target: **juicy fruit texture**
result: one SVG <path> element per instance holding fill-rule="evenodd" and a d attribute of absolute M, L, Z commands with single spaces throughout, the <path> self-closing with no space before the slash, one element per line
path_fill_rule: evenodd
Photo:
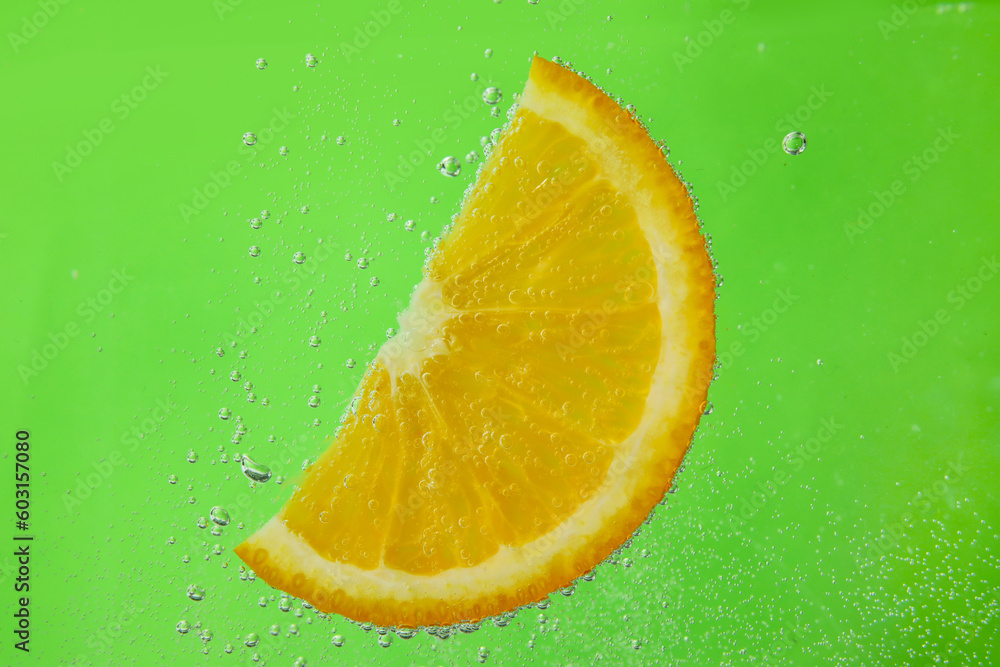
<path fill-rule="evenodd" d="M 662 498 L 684 456 L 703 408 L 714 360 L 714 276 L 689 195 L 641 124 L 593 85 L 564 68 L 536 57 L 520 107 L 487 161 L 454 226 L 428 261 L 424 278 L 400 320 L 399 334 L 384 345 L 367 369 L 342 428 L 279 514 L 235 551 L 262 579 L 327 611 L 383 625 L 411 627 L 473 621 L 533 602 L 586 573 L 626 540 Z"/>

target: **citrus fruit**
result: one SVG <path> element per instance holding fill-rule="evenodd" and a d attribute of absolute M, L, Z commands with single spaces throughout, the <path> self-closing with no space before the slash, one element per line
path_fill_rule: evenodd
<path fill-rule="evenodd" d="M 627 540 L 664 496 L 688 448 L 703 410 L 715 355 L 715 277 L 688 191 L 639 121 L 591 83 L 568 69 L 536 56 L 519 106 L 489 155 L 459 214 L 427 261 L 423 279 L 399 320 L 399 329 L 369 365 L 331 446 L 310 468 L 282 510 L 235 551 L 266 582 L 308 602 L 320 610 L 388 627 L 438 626 L 477 620 L 535 602 L 588 572 Z"/>

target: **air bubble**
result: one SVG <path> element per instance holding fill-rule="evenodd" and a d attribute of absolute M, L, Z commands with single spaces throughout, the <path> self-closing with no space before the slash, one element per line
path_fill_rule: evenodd
<path fill-rule="evenodd" d="M 255 134 L 251 132 L 248 132 L 243 135 L 243 142 L 248 146 L 252 146 L 257 142 L 257 138 Z"/>
<path fill-rule="evenodd" d="M 300 251 L 293 254 L 293 262 L 297 264 L 303 264 L 306 259 L 306 254 Z"/>
<path fill-rule="evenodd" d="M 321 344 L 321 338 L 315 335 L 310 338 L 309 343 L 310 346 L 316 348 L 314 347 L 319 347 Z"/>
<path fill-rule="evenodd" d="M 645 303 L 651 300 L 655 291 L 654 287 L 649 282 L 637 282 L 630 285 L 625 291 L 624 297 L 627 302 L 633 304 Z"/>
<path fill-rule="evenodd" d="M 241 468 L 244 475 L 255 482 L 267 482 L 271 477 L 271 471 L 269 467 L 263 464 L 258 463 L 254 461 L 248 456 L 244 454 L 241 459 Z"/>
<path fill-rule="evenodd" d="M 450 177 L 457 177 L 461 172 L 461 164 L 457 157 L 449 156 L 443 159 L 437 166 L 438 171 L 444 175 Z"/>
<path fill-rule="evenodd" d="M 317 57 L 312 54 L 306 54 L 305 61 L 308 67 L 316 67 L 319 61 Z"/>
<path fill-rule="evenodd" d="M 267 61 L 263 58 L 260 58 L 256 60 L 256 65 L 257 69 L 262 70 L 266 69 L 267 65 L 268 65 Z"/>
<path fill-rule="evenodd" d="M 805 151 L 807 142 L 805 133 L 795 131 L 785 136 L 782 142 L 782 146 L 785 152 L 790 155 L 798 155 Z"/>
<path fill-rule="evenodd" d="M 191 600 L 196 601 L 200 601 L 204 600 L 205 596 L 205 590 L 201 587 L 196 585 L 192 585 L 187 588 L 187 595 Z"/>
<path fill-rule="evenodd" d="M 230 516 L 227 510 L 219 505 L 212 508 L 210 513 L 210 517 L 214 523 L 220 526 L 227 526 L 230 522 Z"/>
<path fill-rule="evenodd" d="M 502 89 L 492 86 L 485 89 L 482 96 L 484 101 L 488 104 L 493 105 L 497 104 L 502 100 L 503 96 Z"/>

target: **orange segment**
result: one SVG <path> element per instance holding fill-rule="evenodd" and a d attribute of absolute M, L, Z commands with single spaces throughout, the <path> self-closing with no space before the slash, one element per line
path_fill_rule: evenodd
<path fill-rule="evenodd" d="M 688 192 L 639 122 L 596 87 L 563 67 L 536 57 L 520 106 L 486 163 L 454 224 L 427 263 L 424 278 L 399 322 L 399 334 L 384 345 L 367 369 L 342 428 L 279 514 L 235 551 L 266 582 L 310 602 L 319 609 L 382 625 L 412 627 L 473 621 L 536 601 L 586 573 L 626 540 L 662 498 L 684 456 L 702 412 L 714 357 L 714 276 Z"/>

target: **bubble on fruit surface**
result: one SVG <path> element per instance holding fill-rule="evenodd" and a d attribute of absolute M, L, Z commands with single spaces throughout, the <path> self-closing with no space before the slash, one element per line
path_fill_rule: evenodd
<path fill-rule="evenodd" d="M 271 477 L 272 473 L 270 468 L 266 465 L 256 462 L 245 454 L 241 458 L 241 468 L 244 475 L 255 482 L 267 482 Z"/>
<path fill-rule="evenodd" d="M 314 336 L 310 337 L 309 344 L 310 346 L 316 348 L 314 347 L 319 347 L 321 344 L 321 340 L 319 336 Z"/>
<path fill-rule="evenodd" d="M 438 171 L 444 175 L 450 177 L 457 177 L 461 172 L 461 164 L 457 157 L 451 156 L 446 156 L 437 166 Z"/>
<path fill-rule="evenodd" d="M 807 142 L 805 133 L 796 131 L 790 133 L 785 136 L 782 142 L 783 150 L 790 155 L 798 155 L 805 151 Z"/>
<path fill-rule="evenodd" d="M 205 591 L 202 587 L 192 584 L 187 589 L 187 597 L 194 601 L 200 601 L 204 600 L 205 596 Z"/>
<path fill-rule="evenodd" d="M 318 58 L 312 54 L 307 54 L 305 58 L 306 64 L 309 67 L 315 67 L 319 62 Z"/>
<path fill-rule="evenodd" d="M 187 634 L 190 629 L 190 624 L 185 620 L 180 620 L 176 625 L 176 631 L 181 634 Z"/>
<path fill-rule="evenodd" d="M 254 133 L 250 132 L 245 132 L 242 138 L 245 145 L 250 146 L 254 145 L 257 141 L 257 137 Z"/>
<path fill-rule="evenodd" d="M 503 99 L 503 95 L 502 90 L 498 87 L 492 86 L 486 88 L 483 92 L 482 98 L 487 104 L 494 105 L 498 103 Z"/>
<path fill-rule="evenodd" d="M 648 282 L 641 281 L 633 283 L 626 288 L 624 296 L 627 302 L 633 304 L 645 303 L 650 301 L 654 295 L 656 289 Z"/>
<path fill-rule="evenodd" d="M 303 264 L 306 259 L 306 254 L 300 251 L 293 254 L 293 262 L 297 264 Z"/>
<path fill-rule="evenodd" d="M 262 70 L 266 69 L 266 68 L 268 64 L 265 58 L 260 58 L 256 60 L 256 65 L 257 69 Z"/>
<path fill-rule="evenodd" d="M 221 408 L 218 414 L 220 419 L 224 420 L 228 420 L 232 414 L 230 408 Z"/>
<path fill-rule="evenodd" d="M 220 526 L 227 526 L 230 522 L 230 516 L 227 510 L 220 506 L 214 506 L 210 512 L 210 517 L 214 523 Z"/>
<path fill-rule="evenodd" d="M 245 637 L 244 642 L 245 646 L 253 648 L 259 644 L 260 638 L 257 633 L 250 633 Z"/>

